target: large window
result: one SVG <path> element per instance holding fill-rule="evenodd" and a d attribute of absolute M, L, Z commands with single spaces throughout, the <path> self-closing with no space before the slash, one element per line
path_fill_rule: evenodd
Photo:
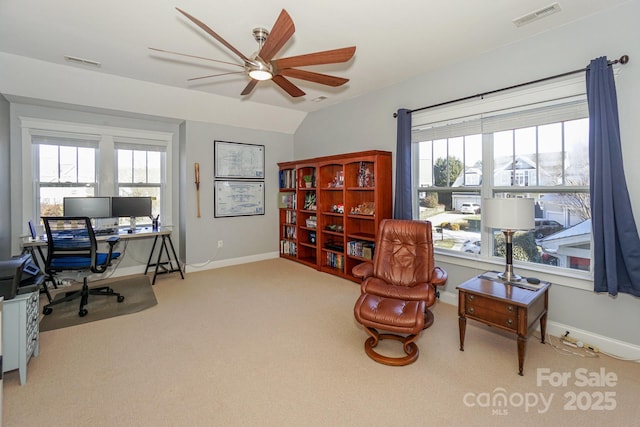
<path fill-rule="evenodd" d="M 152 213 L 154 217 L 160 214 L 160 208 L 162 204 L 162 198 L 164 178 L 165 151 L 164 147 L 116 142 L 116 168 L 118 196 L 127 197 L 152 197 Z M 119 218 L 120 225 L 128 225 L 130 218 Z M 138 218 L 137 223 L 149 222 L 149 218 Z"/>
<path fill-rule="evenodd" d="M 414 217 L 431 221 L 434 227 L 434 242 L 440 250 L 454 251 L 478 257 L 504 256 L 505 248 L 503 234 L 498 230 L 490 231 L 482 227 L 482 199 L 496 197 L 527 197 L 535 200 L 535 225 L 533 229 L 515 233 L 513 256 L 515 260 L 581 270 L 590 270 L 591 244 L 588 148 L 588 112 L 584 95 L 566 96 L 566 84 L 559 88 L 555 85 L 497 99 L 452 108 L 442 111 L 428 112 L 413 118 L 413 131 L 416 199 Z"/>
<path fill-rule="evenodd" d="M 62 204 L 64 197 L 85 197 L 97 195 L 97 176 L 96 172 L 97 148 L 97 141 L 91 141 L 69 138 L 62 138 L 39 136 L 34 136 L 33 140 L 37 173 L 35 178 L 36 188 L 36 198 L 41 216 L 54 216 L 63 214 Z"/>
<path fill-rule="evenodd" d="M 23 206 L 27 220 L 49 215 L 63 215 L 63 197 L 118 196 L 147 196 L 152 198 L 152 211 L 154 216 L 160 215 L 167 224 L 171 221 L 170 205 L 166 202 L 171 199 L 171 188 L 165 184 L 171 180 L 169 149 L 173 137 L 171 133 L 99 126 L 23 118 L 22 122 L 23 138 L 23 157 L 25 161 L 23 171 Z M 151 218 L 142 218 L 137 222 L 141 224 L 151 223 Z M 128 224 L 129 218 L 121 220 Z"/>

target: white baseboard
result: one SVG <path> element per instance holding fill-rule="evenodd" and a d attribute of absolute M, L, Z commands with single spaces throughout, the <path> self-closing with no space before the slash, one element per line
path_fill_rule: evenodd
<path fill-rule="evenodd" d="M 599 351 L 612 357 L 640 362 L 640 346 L 632 344 L 601 335 L 557 322 L 548 319 L 547 324 L 547 334 L 559 337 L 564 335 L 565 331 L 570 331 L 570 336 L 584 343 L 599 349 Z M 444 303 L 453 305 L 457 307 L 458 303 L 458 293 L 448 292 L 440 292 L 440 301 Z"/>
<path fill-rule="evenodd" d="M 585 344 L 599 349 L 600 352 L 607 354 L 613 357 L 640 362 L 640 346 L 632 344 L 594 333 L 557 322 L 551 321 L 547 321 L 547 334 L 560 337 L 564 335 L 566 331 L 570 331 L 571 337 L 580 341 Z"/>
<path fill-rule="evenodd" d="M 279 257 L 279 252 L 270 252 L 261 254 L 237 258 L 228 259 L 217 261 L 209 261 L 200 265 L 195 265 L 187 264 L 185 268 L 185 272 L 195 272 L 242 264 L 277 258 Z"/>

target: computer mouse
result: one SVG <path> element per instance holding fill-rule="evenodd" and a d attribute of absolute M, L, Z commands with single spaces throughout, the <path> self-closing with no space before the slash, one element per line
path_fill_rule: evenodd
<path fill-rule="evenodd" d="M 540 282 L 541 281 L 537 278 L 533 277 L 527 277 L 526 279 L 528 283 L 533 284 L 539 284 Z"/>

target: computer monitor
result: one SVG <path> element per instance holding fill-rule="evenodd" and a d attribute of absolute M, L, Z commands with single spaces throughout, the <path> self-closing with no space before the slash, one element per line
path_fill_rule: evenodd
<path fill-rule="evenodd" d="M 151 197 L 112 197 L 111 202 L 111 211 L 113 217 L 151 217 L 152 213 L 152 201 Z"/>
<path fill-rule="evenodd" d="M 63 202 L 63 215 L 70 217 L 108 218 L 111 217 L 111 197 L 64 197 Z"/>

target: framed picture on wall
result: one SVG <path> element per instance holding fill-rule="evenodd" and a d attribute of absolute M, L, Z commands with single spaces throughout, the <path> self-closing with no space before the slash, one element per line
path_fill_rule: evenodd
<path fill-rule="evenodd" d="M 222 180 L 216 180 L 214 184 L 214 217 L 227 217 L 257 215 L 264 215 L 265 211 L 264 181 Z"/>
<path fill-rule="evenodd" d="M 214 143 L 214 175 L 216 179 L 264 179 L 265 175 L 265 146 L 261 145 L 220 141 L 215 140 Z"/>

